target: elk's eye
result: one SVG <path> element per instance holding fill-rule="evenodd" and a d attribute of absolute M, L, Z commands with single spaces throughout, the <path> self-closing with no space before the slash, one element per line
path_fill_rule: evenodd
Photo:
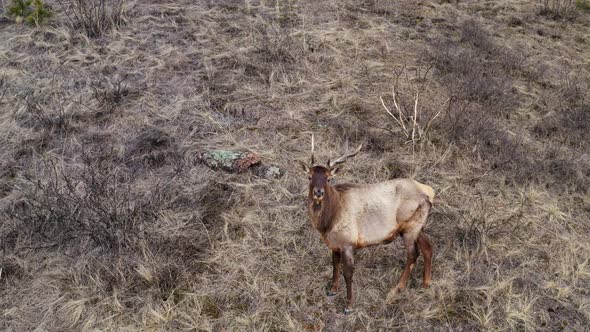
<path fill-rule="evenodd" d="M 310 176 L 308 176 L 308 180 L 311 180 L 312 177 Z"/>

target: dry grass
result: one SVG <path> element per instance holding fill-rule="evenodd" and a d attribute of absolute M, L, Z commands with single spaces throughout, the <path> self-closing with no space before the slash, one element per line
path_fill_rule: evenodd
<path fill-rule="evenodd" d="M 82 31 L 88 36 L 92 38 L 101 36 L 112 29 L 119 27 L 124 23 L 124 2 L 121 0 L 57 0 L 61 8 L 64 12 L 70 24 L 73 31 Z"/>
<path fill-rule="evenodd" d="M 56 1 L 46 1 L 57 11 L 47 27 L 37 29 L 0 20 L 0 137 L 0 304 L 0 329 L 9 331 L 52 330 L 340 331 L 345 330 L 584 330 L 590 323 L 590 247 L 586 238 L 590 230 L 590 152 L 587 137 L 590 106 L 587 35 L 590 18 L 585 10 L 557 21 L 540 14 L 540 2 L 358 1 L 149 1 L 125 2 L 125 24 L 94 39 L 71 27 Z M 437 196 L 427 229 L 435 245 L 433 285 L 425 291 L 418 287 L 422 264 L 414 272 L 409 286 L 392 305 L 384 304 L 385 296 L 400 275 L 405 257 L 401 242 L 358 251 L 355 278 L 357 311 L 348 317 L 341 314 L 345 294 L 330 298 L 324 296 L 331 269 L 327 250 L 308 221 L 304 200 L 306 181 L 293 161 L 308 158 L 310 133 L 315 133 L 319 158 L 334 157 L 345 141 L 366 143 L 366 148 L 348 165 L 340 181 L 373 182 L 410 175 L 436 188 Z M 249 173 L 233 174 L 208 169 L 197 160 L 201 152 L 213 148 L 247 148 L 287 170 L 282 179 L 264 180 Z M 425 126 L 440 111 L 417 147 L 408 143 L 402 128 L 383 110 L 380 95 L 389 108 L 394 85 L 407 122 Z M 413 120 L 413 96 L 420 89 L 419 115 Z"/>

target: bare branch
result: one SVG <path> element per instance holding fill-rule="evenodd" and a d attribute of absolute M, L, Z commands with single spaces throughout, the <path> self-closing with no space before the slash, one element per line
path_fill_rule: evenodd
<path fill-rule="evenodd" d="M 417 113 L 418 103 L 419 93 L 420 92 L 416 93 L 414 108 L 414 113 L 412 131 L 412 138 L 411 136 L 412 142 L 414 142 L 415 138 L 415 133 L 417 126 L 418 128 L 417 121 Z M 419 135 L 420 137 L 420 132 Z"/>
<path fill-rule="evenodd" d="M 417 86 L 411 82 L 415 81 L 419 82 L 425 80 L 428 73 L 432 69 L 432 64 L 422 72 L 422 67 L 415 68 L 417 79 L 411 80 L 407 75 L 407 71 L 395 72 L 396 79 L 392 87 L 392 100 L 394 109 L 390 109 L 386 104 L 383 98 L 380 95 L 380 100 L 382 105 L 388 114 L 393 118 L 395 122 L 402 130 L 406 138 L 406 143 L 412 143 L 412 150 L 416 143 L 424 141 L 433 121 L 443 113 L 443 109 L 438 110 L 433 115 L 428 112 L 428 116 L 421 117 L 421 111 L 419 108 L 420 94 L 426 90 L 427 83 L 423 82 Z M 407 96 L 403 95 L 399 96 L 397 92 L 399 76 L 403 75 L 405 72 L 406 78 L 411 85 L 413 91 L 411 100 Z M 413 113 L 410 107 L 410 102 L 413 102 Z"/>
<path fill-rule="evenodd" d="M 401 126 L 403 127 L 403 123 L 398 119 L 397 118 L 387 107 L 384 102 L 382 97 L 380 95 L 380 98 L 382 105 L 390 116 Z"/>
<path fill-rule="evenodd" d="M 406 117 L 404 116 L 402 117 L 403 114 L 402 113 L 401 109 L 398 104 L 396 99 L 395 84 L 392 88 L 392 95 L 395 108 L 397 109 L 399 113 L 399 117 L 401 121 L 403 129 L 406 134 L 406 136 L 408 136 L 408 132 L 403 122 L 405 122 L 404 121 Z"/>

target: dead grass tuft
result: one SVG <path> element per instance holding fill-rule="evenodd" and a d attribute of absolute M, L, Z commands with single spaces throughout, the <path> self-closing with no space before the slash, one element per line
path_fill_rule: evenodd
<path fill-rule="evenodd" d="M 91 38 L 100 37 L 105 33 L 124 24 L 125 20 L 124 16 L 125 10 L 124 5 L 124 1 L 120 0 L 57 0 L 64 11 L 73 31 L 81 31 Z"/>
<path fill-rule="evenodd" d="M 129 167 L 134 169 L 157 168 L 166 165 L 178 166 L 183 162 L 182 157 L 177 144 L 172 136 L 155 127 L 143 129 L 139 134 L 128 142 L 123 158 Z"/>

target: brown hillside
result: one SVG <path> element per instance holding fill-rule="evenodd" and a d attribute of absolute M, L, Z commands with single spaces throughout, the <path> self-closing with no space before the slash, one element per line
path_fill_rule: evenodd
<path fill-rule="evenodd" d="M 94 35 L 64 12 L 74 0 L 47 0 L 54 14 L 46 24 L 36 27 L 0 16 L 0 314 L 0 331 L 177 331 L 280 331 L 585 330 L 590 324 L 590 2 L 584 1 L 497 1 L 290 0 L 126 1 L 120 26 Z M 341 154 L 346 141 L 366 147 L 345 166 L 337 182 L 370 183 L 407 176 L 433 187 L 437 195 L 425 229 L 434 243 L 433 284 L 421 290 L 421 258 L 406 288 L 391 305 L 384 298 L 397 281 L 406 260 L 402 241 L 365 249 L 356 254 L 354 314 L 343 316 L 345 291 L 329 299 L 325 294 L 331 272 L 331 256 L 308 219 L 305 202 L 307 180 L 296 160 L 308 160 L 312 132 L 320 162 Z M 252 151 L 286 171 L 280 179 L 264 179 L 250 172 L 235 174 L 206 167 L 198 156 L 212 149 Z M 384 109 L 404 118 L 400 124 Z"/>

